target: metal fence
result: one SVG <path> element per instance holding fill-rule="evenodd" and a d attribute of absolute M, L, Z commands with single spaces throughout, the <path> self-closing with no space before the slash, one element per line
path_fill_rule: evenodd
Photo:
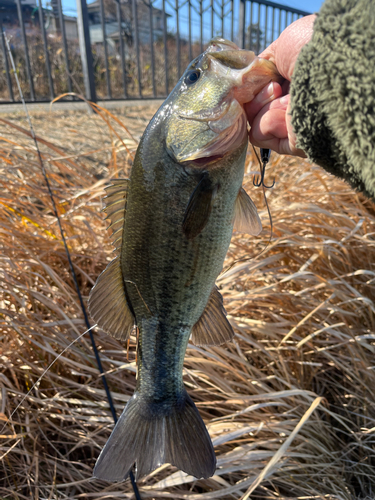
<path fill-rule="evenodd" d="M 9 63 L 5 37 L 9 40 L 17 71 L 27 101 L 47 101 L 60 94 L 76 92 L 93 101 L 105 100 L 166 97 L 189 62 L 203 51 L 210 39 L 215 36 L 221 36 L 235 41 L 239 46 L 259 53 L 277 37 L 292 22 L 309 13 L 264 0 L 257 2 L 246 0 L 95 0 L 88 4 L 83 0 L 77 0 L 77 16 L 69 16 L 64 13 L 61 0 L 52 0 L 50 9 L 43 5 L 41 0 L 0 0 L 1 57 L 0 62 L 0 103 L 20 101 Z M 63 99 L 74 99 L 71 95 Z"/>

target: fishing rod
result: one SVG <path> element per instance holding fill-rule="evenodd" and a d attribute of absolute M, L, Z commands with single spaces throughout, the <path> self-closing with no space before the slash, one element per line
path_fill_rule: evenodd
<path fill-rule="evenodd" d="M 69 264 L 70 271 L 74 282 L 87 330 L 89 333 L 92 346 L 105 391 L 108 402 L 115 425 L 117 422 L 117 417 L 112 398 L 103 369 L 100 356 L 96 345 L 93 333 L 93 328 L 90 324 L 79 286 L 75 270 L 72 262 L 70 253 L 67 245 L 65 236 L 51 187 L 43 161 L 27 107 L 18 77 L 8 38 L 1 24 L 1 34 L 5 39 L 7 50 L 11 63 L 21 101 L 27 118 L 31 134 L 37 153 L 42 172 L 48 191 L 51 201 L 54 215 L 55 215 Z M 129 474 L 136 500 L 141 500 L 138 488 L 132 470 Z"/>

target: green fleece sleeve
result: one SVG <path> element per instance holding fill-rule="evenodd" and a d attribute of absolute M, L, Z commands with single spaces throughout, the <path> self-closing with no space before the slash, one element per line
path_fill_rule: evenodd
<path fill-rule="evenodd" d="M 375 199 L 375 3 L 371 0 L 327 0 L 316 18 L 312 40 L 302 49 L 295 67 L 291 88 L 292 123 L 298 139 L 297 144 L 313 162 L 317 163 L 331 173 L 346 180 L 355 188 Z"/>

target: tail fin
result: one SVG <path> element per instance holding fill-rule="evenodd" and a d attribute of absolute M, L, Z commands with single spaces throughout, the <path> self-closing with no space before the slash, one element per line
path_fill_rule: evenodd
<path fill-rule="evenodd" d="M 152 471 L 164 463 L 170 463 L 185 472 L 198 478 L 207 478 L 212 476 L 216 468 L 216 458 L 210 437 L 199 413 L 193 402 L 186 392 L 182 395 L 182 399 L 171 408 L 167 408 L 165 404 L 147 403 L 137 391 L 129 401 L 96 463 L 93 473 L 94 477 L 110 481 L 123 481 L 128 475 L 135 462 L 136 464 L 136 479 Z"/>

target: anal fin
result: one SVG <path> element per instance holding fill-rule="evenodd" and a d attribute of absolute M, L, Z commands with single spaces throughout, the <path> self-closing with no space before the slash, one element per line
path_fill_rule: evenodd
<path fill-rule="evenodd" d="M 205 309 L 197 323 L 193 326 L 192 333 L 192 341 L 196 346 L 213 345 L 220 345 L 233 339 L 234 335 L 235 335 L 232 327 L 226 317 L 226 312 L 223 305 L 223 298 L 215 284 L 211 293 Z"/>
<path fill-rule="evenodd" d="M 120 263 L 120 258 L 116 257 L 99 276 L 95 285 L 92 289 L 89 296 L 88 306 L 91 317 L 95 320 L 99 327 L 107 333 L 117 339 L 122 340 L 126 340 L 129 336 L 134 325 L 134 317 L 127 303 L 125 294 L 124 283 Z"/>

